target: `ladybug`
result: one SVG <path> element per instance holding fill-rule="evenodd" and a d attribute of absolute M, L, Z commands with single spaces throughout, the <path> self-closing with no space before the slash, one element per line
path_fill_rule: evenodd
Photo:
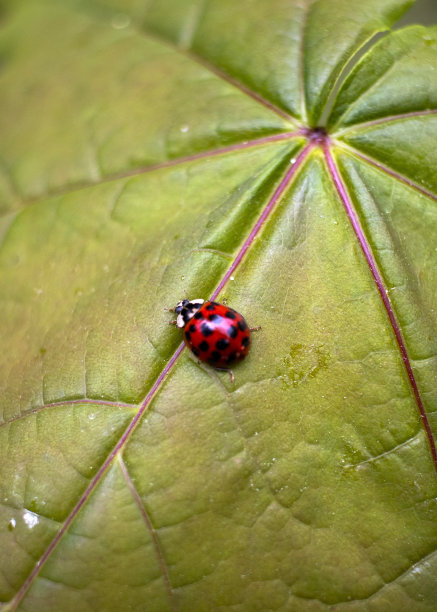
<path fill-rule="evenodd" d="M 177 319 L 172 323 L 183 329 L 184 341 L 187 346 L 199 360 L 207 363 L 217 369 L 229 369 L 231 365 L 245 358 L 251 347 L 251 331 L 257 331 L 260 327 L 251 329 L 241 314 L 224 304 L 200 299 L 191 300 L 185 299 L 177 304 L 173 311 L 177 314 Z M 232 381 L 234 375 L 230 372 Z"/>

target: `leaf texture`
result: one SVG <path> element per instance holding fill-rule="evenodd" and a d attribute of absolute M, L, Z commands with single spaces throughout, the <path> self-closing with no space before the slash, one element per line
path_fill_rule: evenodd
<path fill-rule="evenodd" d="M 229 1 L 223 0 L 97 1 L 10 0 L 3 3 L 0 43 L 1 72 L 0 217 L 1 382 L 0 411 L 0 600 L 5 611 L 133 610 L 194 612 L 263 610 L 368 612 L 436 609 L 437 429 L 437 197 L 435 143 L 437 134 L 436 29 L 416 26 L 385 34 L 357 60 L 357 54 L 376 33 L 387 30 L 411 3 L 400 0 Z M 199 366 L 182 346 L 180 333 L 168 325 L 168 311 L 185 293 L 192 298 L 225 298 L 254 325 L 261 325 L 248 358 L 235 369 L 236 382 Z"/>

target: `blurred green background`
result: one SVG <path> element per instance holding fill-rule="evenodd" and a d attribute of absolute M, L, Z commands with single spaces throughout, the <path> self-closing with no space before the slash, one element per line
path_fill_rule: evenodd
<path fill-rule="evenodd" d="M 437 24 L 437 0 L 418 0 L 415 5 L 411 8 L 400 22 L 398 22 L 398 27 L 404 26 L 413 23 L 418 23 L 429 26 L 432 25 Z"/>

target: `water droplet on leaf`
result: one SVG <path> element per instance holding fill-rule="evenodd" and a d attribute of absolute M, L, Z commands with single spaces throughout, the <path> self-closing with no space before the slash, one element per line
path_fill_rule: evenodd
<path fill-rule="evenodd" d="M 29 529 L 33 529 L 39 523 L 39 519 L 37 515 L 33 513 L 26 511 L 23 515 L 23 519 Z"/>

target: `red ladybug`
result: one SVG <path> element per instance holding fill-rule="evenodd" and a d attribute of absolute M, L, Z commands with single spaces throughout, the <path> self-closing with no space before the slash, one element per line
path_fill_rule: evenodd
<path fill-rule="evenodd" d="M 184 299 L 177 304 L 173 311 L 177 314 L 177 319 L 173 322 L 180 328 L 184 329 L 184 339 L 185 343 L 199 360 L 203 361 L 218 369 L 229 369 L 231 365 L 243 359 L 248 354 L 251 344 L 251 332 L 261 328 L 250 329 L 242 315 L 225 305 L 212 301 L 205 301 L 201 299 L 190 300 Z"/>

